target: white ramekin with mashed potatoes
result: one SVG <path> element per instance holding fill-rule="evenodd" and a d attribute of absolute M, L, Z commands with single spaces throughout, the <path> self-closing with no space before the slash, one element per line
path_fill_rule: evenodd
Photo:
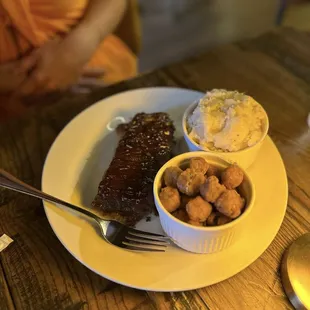
<path fill-rule="evenodd" d="M 205 96 L 197 102 L 190 105 L 185 112 L 183 118 L 183 130 L 185 139 L 190 150 L 195 151 L 201 150 L 219 155 L 225 159 L 238 164 L 245 169 L 249 167 L 254 161 L 263 142 L 267 134 L 269 126 L 268 116 L 262 106 L 251 97 L 242 93 L 235 91 L 230 91 L 219 89 L 215 89 L 207 92 Z"/>

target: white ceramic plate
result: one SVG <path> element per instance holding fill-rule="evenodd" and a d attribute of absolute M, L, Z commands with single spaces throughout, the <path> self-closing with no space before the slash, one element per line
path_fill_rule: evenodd
<path fill-rule="evenodd" d="M 253 211 L 247 219 L 248 231 L 237 243 L 225 251 L 214 254 L 192 254 L 172 245 L 166 253 L 144 253 L 130 252 L 107 244 L 96 232 L 95 228 L 86 220 L 72 213 L 48 203 L 44 203 L 46 214 L 55 233 L 66 249 L 83 264 L 98 274 L 111 280 L 134 288 L 157 291 L 180 291 L 194 289 L 213 284 L 231 277 L 245 268 L 257 259 L 271 243 L 279 229 L 285 214 L 288 194 L 286 174 L 282 159 L 271 139 L 267 137 L 256 162 L 248 171 L 254 182 L 256 189 L 256 201 Z M 172 88 L 147 88 L 121 93 L 105 99 L 85 110 L 68 124 L 59 135 L 50 150 L 43 170 L 42 187 L 45 192 L 80 205 L 89 206 L 96 193 L 98 184 L 111 160 L 118 142 L 116 133 L 110 130 L 123 118 L 127 121 L 138 112 L 147 112 L 164 111 L 169 113 L 177 128 L 176 137 L 181 136 L 181 121 L 183 112 L 189 104 L 204 94 L 195 91 Z M 144 228 L 156 232 L 161 232 L 158 218 L 154 217 L 150 222 L 142 221 L 137 228 Z M 180 142 L 180 151 L 185 146 Z"/>

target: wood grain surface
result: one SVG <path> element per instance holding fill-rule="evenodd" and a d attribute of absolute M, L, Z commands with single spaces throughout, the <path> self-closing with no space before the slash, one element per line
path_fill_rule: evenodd
<path fill-rule="evenodd" d="M 59 94 L 42 98 L 22 117 L 0 125 L 0 166 L 35 187 L 40 187 L 42 168 L 47 153 L 56 136 L 73 117 L 97 100 L 125 90 L 151 86 L 177 86 L 203 91 L 214 88 L 236 89 L 254 96 L 267 110 L 270 120 L 270 133 L 284 160 L 288 175 L 289 189 L 288 209 L 280 231 L 266 252 L 250 266 L 232 278 L 212 286 L 189 292 L 165 293 L 143 292 L 112 283 L 96 275 L 73 258 L 63 247 L 51 230 L 39 200 L 0 188 L 0 235 L 5 232 L 16 241 L 0 254 L 0 309 L 37 309 L 41 310 L 64 309 L 128 309 L 132 310 L 157 309 L 291 309 L 282 289 L 279 273 L 280 260 L 285 249 L 295 238 L 310 230 L 310 132 L 306 122 L 310 107 L 310 34 L 280 28 L 255 39 L 224 46 L 181 63 L 175 64 L 128 81 L 107 88 L 99 89 L 87 95 Z"/>

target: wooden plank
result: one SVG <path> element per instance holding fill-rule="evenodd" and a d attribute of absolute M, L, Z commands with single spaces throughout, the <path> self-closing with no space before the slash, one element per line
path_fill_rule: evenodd
<path fill-rule="evenodd" d="M 15 309 L 10 292 L 5 278 L 1 264 L 0 262 L 0 309 L 5 310 L 11 310 Z M 1 259 L 1 254 L 0 257 Z"/>
<path fill-rule="evenodd" d="M 239 46 L 248 51 L 254 50 L 259 51 L 268 55 L 274 59 L 284 68 L 292 74 L 308 83 L 310 82 L 310 62 L 309 55 L 310 51 L 309 44 L 310 39 L 309 32 L 301 32 L 288 28 L 284 31 L 276 31 L 267 33 L 254 40 L 248 40 L 240 43 Z"/>
<path fill-rule="evenodd" d="M 184 292 L 176 292 L 166 293 L 152 292 L 148 292 L 148 294 L 153 301 L 156 306 L 156 309 L 161 310 L 171 310 L 169 309 L 178 310 L 198 310 L 209 309 L 206 303 L 199 295 L 196 291 L 188 291 Z"/>

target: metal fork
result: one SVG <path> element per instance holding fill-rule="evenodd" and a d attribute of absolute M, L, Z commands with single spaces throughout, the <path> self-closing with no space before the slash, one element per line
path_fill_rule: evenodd
<path fill-rule="evenodd" d="M 48 201 L 57 204 L 61 205 L 87 216 L 93 220 L 99 225 L 102 237 L 108 242 L 116 246 L 127 249 L 137 251 L 164 252 L 169 243 L 168 240 L 169 238 L 163 235 L 143 231 L 132 228 L 114 220 L 107 220 L 88 210 L 71 204 L 60 199 L 47 194 L 23 182 L 0 168 L 0 186 L 3 187 Z"/>

